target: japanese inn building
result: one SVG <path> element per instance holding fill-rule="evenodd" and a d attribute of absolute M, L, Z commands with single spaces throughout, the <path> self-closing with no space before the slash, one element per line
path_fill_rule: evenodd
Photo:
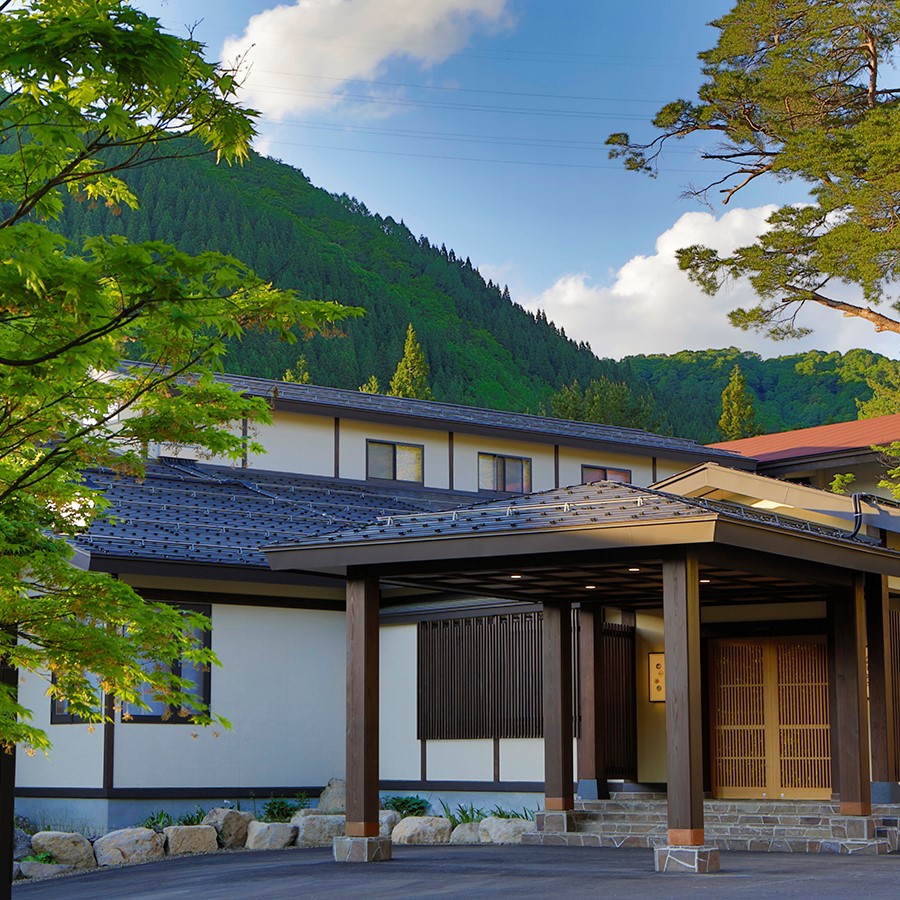
<path fill-rule="evenodd" d="M 347 777 L 347 836 L 364 846 L 378 842 L 379 795 L 408 792 L 441 801 L 540 809 L 529 843 L 665 846 L 703 870 L 705 848 L 889 852 L 897 846 L 900 661 L 900 507 L 877 493 L 877 474 L 865 469 L 856 495 L 832 495 L 803 474 L 804 442 L 794 442 L 793 470 L 780 456 L 778 478 L 758 473 L 758 460 L 740 447 L 712 446 L 635 430 L 226 375 L 234 388 L 272 400 L 275 421 L 252 436 L 268 450 L 232 465 L 163 446 L 154 448 L 144 480 L 93 470 L 86 479 L 112 501 L 109 517 L 75 540 L 75 564 L 115 574 L 148 598 L 200 609 L 212 618 L 208 639 L 223 665 L 208 672 L 179 671 L 233 728 L 200 730 L 167 709 L 115 711 L 115 721 L 92 730 L 45 697 L 46 681 L 27 676 L 19 694 L 54 743 L 51 756 L 18 757 L 17 809 L 27 815 L 50 813 L 108 828 L 132 824 L 152 809 L 219 805 L 226 799 L 248 808 L 273 796 L 316 795 L 330 777 Z M 882 424 L 900 439 L 900 416 Z M 853 453 L 844 453 L 840 471 L 853 471 Z"/>

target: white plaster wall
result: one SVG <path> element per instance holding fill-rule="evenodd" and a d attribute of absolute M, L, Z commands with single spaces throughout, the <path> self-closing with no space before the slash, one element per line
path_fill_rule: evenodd
<path fill-rule="evenodd" d="M 588 465 L 631 470 L 633 484 L 645 486 L 652 483 L 652 461 L 650 457 L 633 454 L 607 452 L 601 449 L 592 450 L 560 446 L 560 486 L 576 485 L 582 483 L 581 465 Z"/>
<path fill-rule="evenodd" d="M 692 462 L 689 460 L 674 460 L 662 458 L 657 458 L 657 480 L 662 480 L 680 473 L 694 467 L 699 462 Z"/>
<path fill-rule="evenodd" d="M 429 781 L 456 780 L 493 781 L 493 742 L 489 740 L 430 740 L 426 742 L 427 764 L 427 776 Z"/>
<path fill-rule="evenodd" d="M 638 612 L 636 616 L 636 704 L 638 739 L 638 764 L 637 781 L 642 782 L 663 782 L 667 781 L 666 751 L 665 702 L 649 702 L 649 686 L 648 653 L 664 651 L 663 619 L 661 613 Z"/>
<path fill-rule="evenodd" d="M 397 443 L 406 443 L 423 446 L 423 471 L 424 485 L 430 487 L 445 488 L 449 487 L 449 431 L 404 427 L 342 418 L 340 428 L 340 477 L 361 480 L 366 478 L 366 443 L 369 439 Z"/>
<path fill-rule="evenodd" d="M 251 425 L 250 438 L 259 443 L 267 450 L 265 454 L 248 454 L 247 466 L 290 473 L 329 476 L 334 475 L 334 417 L 302 414 L 277 410 L 273 412 L 273 423 L 269 425 Z"/>
<path fill-rule="evenodd" d="M 499 434 L 496 438 L 454 433 L 454 487 L 459 490 L 478 491 L 478 453 L 485 453 L 530 458 L 532 462 L 532 491 L 551 490 L 554 486 L 554 449 L 552 445 L 532 442 L 511 440 Z"/>
<path fill-rule="evenodd" d="M 415 624 L 382 627 L 380 633 L 380 778 L 388 780 L 418 780 L 421 770 L 420 742 L 416 738 L 417 714 L 417 628 Z"/>
<path fill-rule="evenodd" d="M 212 646 L 224 665 L 211 671 L 212 710 L 231 720 L 233 730 L 170 724 L 121 723 L 116 726 L 115 781 L 116 787 L 147 787 L 155 785 L 177 787 L 320 785 L 332 777 L 343 777 L 345 764 L 345 621 L 343 612 L 296 610 L 212 604 Z"/>
<path fill-rule="evenodd" d="M 500 739 L 500 781 L 531 781 L 542 782 L 544 778 L 544 739 Z"/>
<path fill-rule="evenodd" d="M 22 747 L 17 750 L 16 771 L 16 784 L 21 787 L 102 787 L 103 751 L 103 724 L 91 726 L 84 724 L 50 725 L 50 700 L 46 695 L 49 679 L 33 673 L 20 674 L 19 702 L 33 712 L 33 724 L 45 730 L 53 746 L 48 757 L 37 751 L 30 757 Z"/>

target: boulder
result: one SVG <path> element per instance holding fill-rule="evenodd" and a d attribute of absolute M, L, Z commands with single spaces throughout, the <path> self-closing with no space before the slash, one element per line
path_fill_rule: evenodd
<path fill-rule="evenodd" d="M 14 860 L 12 868 L 12 881 L 18 880 L 24 877 L 22 874 L 20 863 L 15 861 Z"/>
<path fill-rule="evenodd" d="M 334 778 L 329 780 L 319 797 L 316 809 L 320 814 L 344 814 L 346 809 L 346 785 L 343 779 Z"/>
<path fill-rule="evenodd" d="M 74 871 L 74 866 L 51 863 L 44 863 L 33 861 L 26 861 L 24 860 L 18 863 L 21 875 L 26 878 L 46 878 L 55 876 L 67 872 Z"/>
<path fill-rule="evenodd" d="M 267 850 L 282 849 L 294 843 L 298 833 L 298 825 L 283 823 L 265 823 L 253 820 L 249 823 L 245 847 L 250 850 Z"/>
<path fill-rule="evenodd" d="M 217 832 L 212 825 L 199 825 L 193 826 L 173 825 L 163 829 L 167 853 L 171 855 L 194 853 L 215 853 L 218 849 Z"/>
<path fill-rule="evenodd" d="M 303 815 L 308 810 L 302 810 L 292 817 L 291 824 L 297 828 L 296 841 L 297 846 L 304 847 L 331 847 L 335 837 L 343 836 L 345 831 L 345 815 Z"/>
<path fill-rule="evenodd" d="M 381 837 L 391 837 L 393 830 L 401 820 L 400 814 L 393 810 L 381 810 L 379 813 L 379 822 L 380 824 L 379 833 Z"/>
<path fill-rule="evenodd" d="M 89 840 L 81 834 L 57 831 L 41 831 L 33 835 L 31 839 L 32 852 L 36 854 L 41 853 L 49 853 L 56 863 L 77 868 L 94 868 L 96 864 L 93 848 Z"/>
<path fill-rule="evenodd" d="M 32 854 L 32 850 L 31 839 L 28 833 L 16 826 L 14 832 L 14 838 L 13 859 L 17 861 L 24 857 Z"/>
<path fill-rule="evenodd" d="M 210 810 L 204 818 L 202 824 L 214 827 L 217 833 L 219 845 L 226 849 L 231 849 L 245 846 L 248 825 L 253 819 L 253 814 L 223 807 L 218 807 Z"/>
<path fill-rule="evenodd" d="M 466 822 L 458 825 L 452 832 L 450 840 L 450 844 L 477 844 L 481 843 L 479 832 L 479 822 Z"/>
<path fill-rule="evenodd" d="M 136 827 L 113 831 L 97 839 L 94 844 L 94 852 L 98 866 L 107 866 L 131 863 L 138 863 L 161 859 L 165 857 L 165 836 L 148 828 Z"/>
<path fill-rule="evenodd" d="M 448 818 L 433 816 L 413 816 L 404 818 L 393 828 L 392 837 L 393 842 L 399 844 L 438 844 L 449 843 L 451 835 L 451 824 Z"/>
<path fill-rule="evenodd" d="M 522 833 L 535 831 L 535 825 L 531 820 L 516 818 L 511 819 L 489 816 L 482 820 L 479 824 L 479 837 L 481 843 L 508 844 L 520 844 Z"/>

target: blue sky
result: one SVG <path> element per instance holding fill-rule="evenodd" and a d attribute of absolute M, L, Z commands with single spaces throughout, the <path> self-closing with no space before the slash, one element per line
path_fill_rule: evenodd
<path fill-rule="evenodd" d="M 603 0 L 290 0 L 278 6 L 265 0 L 137 0 L 176 34 L 191 26 L 211 57 L 231 62 L 241 53 L 249 67 L 243 100 L 261 111 L 257 149 L 302 169 L 317 186 L 359 197 L 371 210 L 403 220 L 411 230 L 470 258 L 484 275 L 509 286 L 514 300 L 530 308 L 541 307 L 575 339 L 588 341 L 600 357 L 735 345 L 771 356 L 803 348 L 841 349 L 864 345 L 896 357 L 896 336 L 876 335 L 868 326 L 824 312 L 809 318 L 817 333 L 801 342 L 779 343 L 730 328 L 725 310 L 752 300 L 745 285 L 714 301 L 701 296 L 676 269 L 673 254 L 678 247 L 698 242 L 727 247 L 751 239 L 765 218 L 765 204 L 802 201 L 802 190 L 770 185 L 739 194 L 740 207 L 707 206 L 680 198 L 686 186 L 703 184 L 709 171 L 690 147 L 681 145 L 666 155 L 657 180 L 631 174 L 607 157 L 604 138 L 616 130 L 649 137 L 649 120 L 663 101 L 693 96 L 700 79 L 696 52 L 713 44 L 716 32 L 705 24 L 731 7 L 731 0 L 633 0 L 628 4 Z"/>

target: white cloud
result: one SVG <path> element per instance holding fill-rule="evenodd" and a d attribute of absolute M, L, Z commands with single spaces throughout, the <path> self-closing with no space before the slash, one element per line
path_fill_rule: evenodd
<path fill-rule="evenodd" d="M 636 354 L 671 353 L 684 349 L 699 349 L 735 346 L 771 357 L 812 348 L 844 351 L 856 347 L 866 347 L 892 357 L 900 356 L 900 345 L 895 334 L 877 334 L 869 324 L 809 304 L 801 313 L 799 323 L 815 329 L 813 334 L 801 340 L 776 342 L 757 333 L 738 330 L 729 324 L 726 312 L 739 306 L 755 306 L 755 294 L 747 283 L 736 283 L 713 298 L 707 296 L 678 269 L 675 250 L 698 243 L 726 252 L 749 242 L 765 228 L 765 220 L 775 207 L 768 206 L 751 209 L 733 209 L 718 219 L 710 213 L 692 212 L 684 215 L 657 239 L 655 255 L 634 257 L 618 270 L 611 285 L 595 285 L 586 273 L 566 273 L 541 294 L 521 301 L 528 309 L 544 309 L 549 319 L 564 328 L 569 338 L 588 341 L 597 355 L 615 358 Z"/>
<path fill-rule="evenodd" d="M 228 64 L 244 54 L 251 65 L 240 99 L 276 119 L 337 105 L 342 101 L 336 94 L 344 88 L 347 94 L 372 94 L 364 85 L 345 84 L 354 79 L 371 80 L 383 75 L 387 61 L 405 56 L 427 68 L 439 64 L 462 48 L 476 28 L 505 28 L 512 23 L 504 0 L 297 0 L 291 5 L 280 5 L 251 17 L 242 36 L 229 38 L 223 46 L 222 59 Z"/>

